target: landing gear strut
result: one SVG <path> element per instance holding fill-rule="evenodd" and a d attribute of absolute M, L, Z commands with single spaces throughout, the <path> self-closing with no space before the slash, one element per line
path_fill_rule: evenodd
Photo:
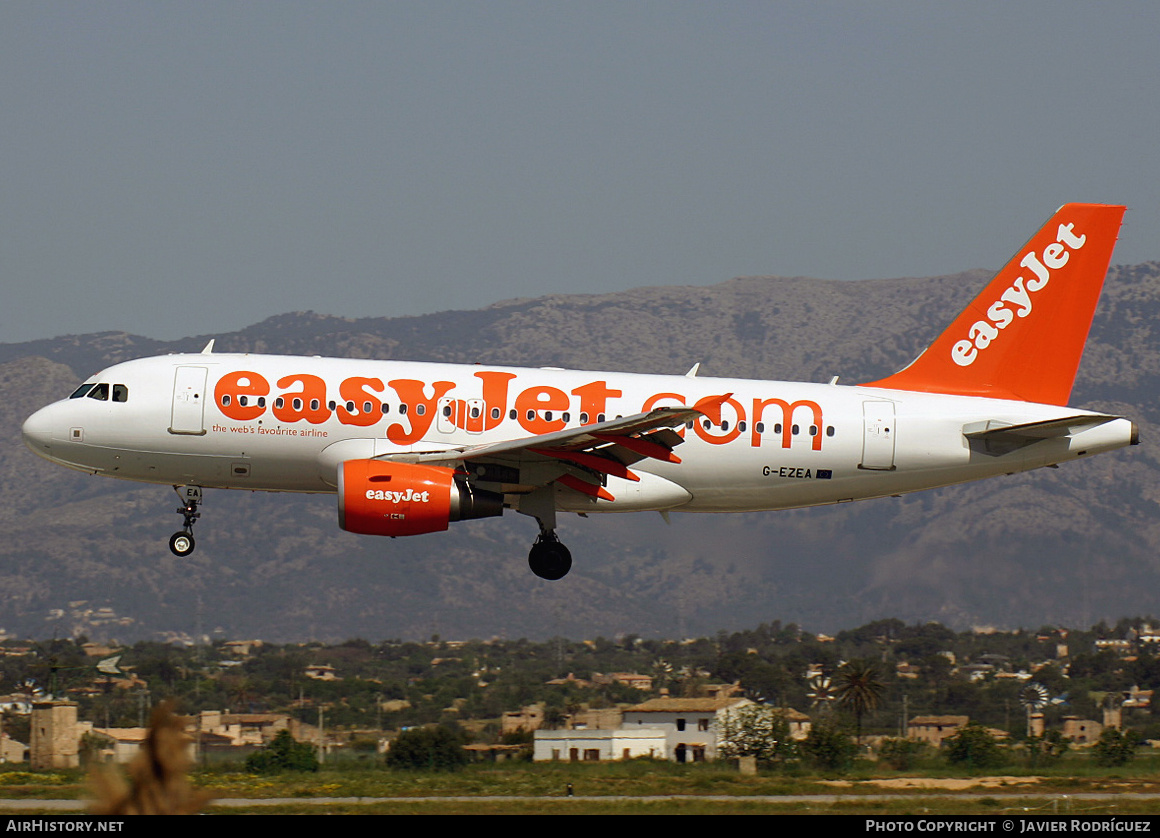
<path fill-rule="evenodd" d="M 197 486 L 174 486 L 183 506 L 175 511 L 183 516 L 183 529 L 173 534 L 169 540 L 169 548 L 174 555 L 184 557 L 192 553 L 196 545 L 192 532 L 193 523 L 202 516 L 198 509 L 202 498 L 201 487 Z"/>
<path fill-rule="evenodd" d="M 555 534 L 554 530 L 545 530 L 540 533 L 529 554 L 529 565 L 533 573 L 540 578 L 554 581 L 563 578 L 570 570 L 572 563 L 571 554 L 567 547 L 561 543 Z"/>
<path fill-rule="evenodd" d="M 553 581 L 563 578 L 571 570 L 572 560 L 570 551 L 559 540 L 555 533 L 556 523 L 556 514 L 554 488 L 549 484 L 521 497 L 517 508 L 520 513 L 534 517 L 538 523 L 540 532 L 529 553 L 528 562 L 533 573 L 540 578 Z"/>

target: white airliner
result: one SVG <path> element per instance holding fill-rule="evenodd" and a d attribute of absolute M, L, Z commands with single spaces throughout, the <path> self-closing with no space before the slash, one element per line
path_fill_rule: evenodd
<path fill-rule="evenodd" d="M 887 379 L 851 386 L 696 377 L 697 367 L 680 376 L 221 353 L 178 354 L 119 363 L 91 377 L 70 396 L 38 411 L 22 427 L 27 446 L 53 462 L 94 474 L 175 486 L 182 501 L 183 528 L 169 539 L 177 556 L 190 554 L 203 488 L 337 493 L 339 526 L 355 533 L 402 536 L 446 530 L 452 521 L 498 516 L 507 508 L 535 518 L 540 528 L 528 561 L 537 576 L 559 580 L 571 567 L 571 554 L 555 535 L 557 512 L 730 512 L 794 508 L 893 495 L 1043 467 L 1137 443 L 1137 426 L 1125 418 L 1066 407 L 1125 209 L 1120 206 L 1069 204 L 1061 208 L 918 360 Z"/>

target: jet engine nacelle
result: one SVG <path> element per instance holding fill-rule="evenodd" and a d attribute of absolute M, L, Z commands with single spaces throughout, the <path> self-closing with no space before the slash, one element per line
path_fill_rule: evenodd
<path fill-rule="evenodd" d="M 338 471 L 339 522 L 342 529 L 361 534 L 393 536 L 413 535 L 446 530 L 451 521 L 497 516 L 503 512 L 503 495 L 477 489 L 469 484 L 464 476 L 449 468 L 364 459 L 344 461 Z"/>

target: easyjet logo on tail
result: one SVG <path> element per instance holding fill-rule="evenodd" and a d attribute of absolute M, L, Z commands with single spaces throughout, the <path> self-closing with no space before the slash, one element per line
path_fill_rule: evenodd
<path fill-rule="evenodd" d="M 899 372 L 864 386 L 953 395 L 977 396 L 1061 405 L 1068 402 L 1126 207 L 1115 205 L 1073 203 L 1062 205 L 919 357 Z"/>
<path fill-rule="evenodd" d="M 1019 275 L 986 310 L 986 319 L 977 320 L 969 327 L 967 338 L 959 340 L 952 345 L 950 355 L 955 364 L 965 368 L 974 363 L 980 352 L 985 351 L 1017 317 L 1024 318 L 1030 315 L 1034 308 L 1032 295 L 1047 287 L 1053 272 L 1063 268 L 1068 262 L 1072 251 L 1082 248 L 1087 240 L 1086 235 L 1075 235 L 1073 222 L 1058 226 L 1055 242 L 1043 248 L 1042 258 L 1033 250 L 1023 256 L 1018 265 L 1030 272 L 1031 278 Z"/>

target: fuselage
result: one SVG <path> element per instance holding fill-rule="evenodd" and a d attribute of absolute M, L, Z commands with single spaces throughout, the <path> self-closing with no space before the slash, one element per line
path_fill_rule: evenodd
<path fill-rule="evenodd" d="M 26 444 L 43 457 L 82 471 L 152 483 L 268 491 L 335 492 L 341 462 L 457 449 L 501 441 L 525 439 L 670 406 L 689 405 L 727 395 L 716 422 L 705 416 L 680 427 L 679 463 L 648 459 L 631 466 L 639 481 L 604 476 L 612 500 L 558 494 L 556 507 L 576 511 L 631 511 L 648 509 L 702 512 L 767 510 L 809 506 L 904 493 L 1046 466 L 1129 445 L 1136 434 L 1131 421 L 1116 418 L 1069 434 L 1048 437 L 999 453 L 975 444 L 965 435 L 981 426 L 1018 426 L 1095 413 L 1054 405 L 857 386 L 564 370 L 266 355 L 202 353 L 149 358 L 117 364 L 91 377 L 74 395 L 39 410 L 23 425 Z"/>

